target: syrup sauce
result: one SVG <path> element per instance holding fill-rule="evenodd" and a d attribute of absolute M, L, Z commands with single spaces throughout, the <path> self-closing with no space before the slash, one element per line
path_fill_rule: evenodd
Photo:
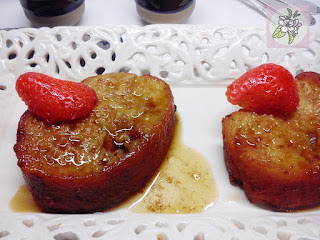
<path fill-rule="evenodd" d="M 28 189 L 26 185 L 21 185 L 11 200 L 9 204 L 9 208 L 10 207 L 12 211 L 17 212 L 40 212 L 40 210 L 39 208 L 33 199 L 33 198 L 30 191 Z"/>
<path fill-rule="evenodd" d="M 170 149 L 167 156 L 156 175 L 144 191 L 132 197 L 128 200 L 117 207 L 107 211 L 122 209 L 127 209 L 132 212 L 141 213 L 199 213 L 214 205 L 214 203 L 218 196 L 218 191 L 209 164 L 205 158 L 198 152 L 185 145 L 182 140 L 181 132 L 182 128 L 180 119 L 178 117 L 174 138 Z M 33 200 L 31 194 L 24 184 L 18 190 L 10 202 L 10 207 L 13 212 L 39 212 L 39 209 Z"/>

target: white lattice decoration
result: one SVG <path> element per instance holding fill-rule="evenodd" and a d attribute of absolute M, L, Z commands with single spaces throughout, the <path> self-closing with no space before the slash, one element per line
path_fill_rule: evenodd
<path fill-rule="evenodd" d="M 15 108 L 19 108 L 18 97 L 15 91 L 15 78 L 26 71 L 36 71 L 61 78 L 79 81 L 86 77 L 102 73 L 124 71 L 139 74 L 151 74 L 162 78 L 172 86 L 193 88 L 206 87 L 223 87 L 249 69 L 262 63 L 269 62 L 277 63 L 286 67 L 294 74 L 306 70 L 320 72 L 320 31 L 311 31 L 309 48 L 300 48 L 268 49 L 265 42 L 266 34 L 263 29 L 247 28 L 222 27 L 175 25 L 152 25 L 145 27 L 128 26 L 102 27 L 67 27 L 32 29 L 20 29 L 0 32 L 0 137 L 13 136 L 18 117 Z M 7 212 L 0 212 L 0 239 L 26 240 L 43 239 L 63 240 L 92 239 L 158 239 L 171 240 L 175 239 L 194 240 L 221 239 L 237 240 L 260 239 L 289 240 L 313 240 L 320 239 L 320 217 L 319 210 L 296 213 L 275 213 L 264 209 L 250 208 L 250 203 L 244 202 L 243 210 L 231 204 L 217 203 L 223 207 L 199 214 L 181 215 L 134 214 L 124 210 L 103 213 L 79 215 L 27 214 Z M 16 161 L 11 148 L 15 141 L 11 137 L 8 143 L 0 142 L 0 161 Z M 18 173 L 16 168 L 8 168 L 8 177 Z M 1 167 L 5 166 L 0 162 Z"/>
<path fill-rule="evenodd" d="M 25 214 L 23 215 L 14 215 L 2 216 L 0 228 L 0 238 L 7 239 L 24 239 L 28 240 L 39 239 L 72 240 L 85 239 L 85 240 L 104 239 L 111 239 L 115 240 L 132 239 L 155 240 L 160 239 L 206 240 L 204 239 L 217 240 L 221 240 L 225 239 L 232 240 L 263 240 L 318 240 L 320 237 L 320 215 L 302 215 L 294 217 L 282 214 L 276 215 L 269 215 L 256 217 L 230 216 L 223 216 L 219 214 L 209 217 L 188 217 L 160 215 L 151 217 L 144 219 L 138 215 L 122 216 L 118 214 L 113 216 L 102 214 L 73 216 L 59 215 L 35 215 Z"/>
<path fill-rule="evenodd" d="M 1 56 L 2 63 L 0 67 L 0 71 L 19 74 L 28 71 L 41 71 L 48 74 L 70 79 L 80 80 L 84 77 L 104 72 L 130 71 L 139 74 L 149 73 L 162 78 L 173 85 L 225 85 L 226 80 L 234 79 L 250 68 L 266 62 L 278 63 L 288 68 L 293 74 L 305 70 L 317 70 L 320 59 L 320 31 L 311 31 L 309 48 L 285 48 L 268 49 L 265 42 L 266 34 L 263 29 L 226 27 L 214 28 L 199 26 L 189 26 L 151 25 L 147 27 L 128 27 L 122 26 L 110 28 L 77 27 L 59 28 L 24 29 L 0 32 Z"/>

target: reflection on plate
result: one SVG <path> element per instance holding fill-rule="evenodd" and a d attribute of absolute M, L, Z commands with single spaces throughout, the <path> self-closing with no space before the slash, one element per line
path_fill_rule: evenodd
<path fill-rule="evenodd" d="M 203 26 L 169 25 L 152 25 L 143 28 L 132 26 L 118 26 L 110 28 L 88 27 L 69 27 L 13 30 L 9 31 L 0 31 L 0 116 L 0 187 L 2 194 L 0 201 L 0 236 L 4 239 L 41 239 L 43 235 L 50 239 L 223 239 L 320 239 L 320 210 L 316 209 L 295 213 L 275 213 L 249 203 L 240 188 L 230 185 L 223 161 L 221 126 L 221 118 L 236 108 L 227 103 L 224 94 L 226 84 L 243 73 L 248 69 L 265 62 L 274 62 L 286 67 L 294 74 L 305 70 L 319 71 L 320 61 L 320 33 L 311 31 L 309 49 L 268 49 L 264 43 L 265 33 L 263 29 L 225 27 L 213 28 Z M 140 214 L 121 209 L 99 214 L 71 215 L 63 215 L 36 213 L 13 213 L 9 207 L 10 200 L 23 181 L 21 174 L 16 164 L 16 158 L 12 148 L 15 141 L 16 127 L 20 116 L 26 107 L 18 98 L 14 88 L 16 77 L 25 71 L 37 71 L 57 77 L 79 81 L 88 76 L 109 72 L 126 71 L 138 74 L 152 74 L 165 80 L 171 85 L 183 129 L 182 134 L 184 142 L 205 156 L 209 163 L 218 186 L 219 197 L 215 205 L 199 214 Z"/>

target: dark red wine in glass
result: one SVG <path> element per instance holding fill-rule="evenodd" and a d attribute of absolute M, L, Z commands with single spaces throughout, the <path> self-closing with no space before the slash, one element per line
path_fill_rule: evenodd
<path fill-rule="evenodd" d="M 195 5 L 195 0 L 135 0 L 137 8 L 137 10 L 140 15 L 142 19 L 150 23 L 179 23 L 184 21 L 190 16 L 194 9 Z"/>
<path fill-rule="evenodd" d="M 50 26 L 48 27 L 63 25 L 73 25 L 77 24 L 80 20 L 84 12 L 85 0 L 20 0 L 21 6 L 23 7 L 26 17 L 31 21 L 33 25 L 38 26 Z"/>

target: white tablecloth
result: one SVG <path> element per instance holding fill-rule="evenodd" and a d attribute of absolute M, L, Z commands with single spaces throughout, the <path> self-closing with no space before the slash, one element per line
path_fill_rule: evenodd
<path fill-rule="evenodd" d="M 221 25 L 244 26 L 266 27 L 266 18 L 261 14 L 239 0 L 197 0 L 195 9 L 192 15 L 184 24 L 197 24 L 212 25 L 216 26 Z M 83 17 L 78 24 L 82 26 L 89 25 L 109 26 L 112 25 L 137 25 L 142 26 L 146 24 L 146 23 L 142 21 L 137 13 L 134 0 L 86 0 L 86 9 Z M 0 0 L 0 28 L 32 27 L 31 25 L 27 18 L 26 18 L 18 0 Z M 315 16 L 317 23 L 314 27 L 320 27 L 320 15 Z M 319 5 L 320 5 L 320 0 L 310 0 Z"/>

